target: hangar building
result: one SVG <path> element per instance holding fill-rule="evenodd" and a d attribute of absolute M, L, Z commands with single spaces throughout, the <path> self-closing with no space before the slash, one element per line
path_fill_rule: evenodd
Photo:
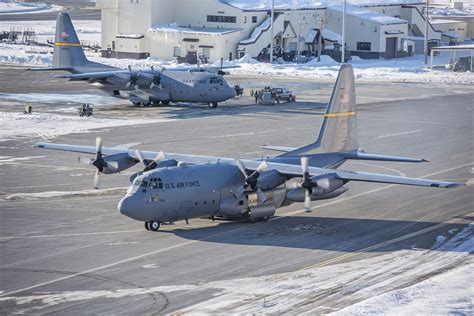
<path fill-rule="evenodd" d="M 97 5 L 102 11 L 102 55 L 106 57 L 127 58 L 141 58 L 152 57 L 169 60 L 176 59 L 180 62 L 214 62 L 221 59 L 230 60 L 246 55 L 263 60 L 268 59 L 271 39 L 269 7 L 256 1 L 250 2 L 235 0 L 97 0 Z M 388 0 L 375 2 L 363 1 L 361 5 L 347 5 L 346 44 L 349 52 L 362 58 L 391 58 L 402 57 L 419 51 L 422 44 L 419 40 L 424 34 L 424 19 L 422 13 L 423 1 L 415 0 Z M 337 48 L 341 43 L 342 6 L 300 0 L 291 2 L 277 0 L 274 18 L 274 54 L 279 57 L 294 58 L 296 52 L 301 52 L 305 55 L 315 54 L 320 33 L 324 42 L 326 51 Z M 441 39 L 441 32 L 436 30 L 430 25 L 428 36 L 435 46 Z"/>

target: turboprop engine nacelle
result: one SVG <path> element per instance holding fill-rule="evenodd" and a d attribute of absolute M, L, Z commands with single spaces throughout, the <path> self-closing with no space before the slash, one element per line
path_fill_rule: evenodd
<path fill-rule="evenodd" d="M 257 179 L 257 181 L 256 185 L 259 189 L 264 190 L 264 191 L 273 189 L 281 185 L 286 182 L 287 178 L 276 170 L 271 169 L 271 170 L 261 172 Z"/>
<path fill-rule="evenodd" d="M 119 153 L 121 154 L 116 154 L 104 157 L 103 159 L 105 163 L 104 164 L 103 169 L 101 172 L 105 174 L 111 174 L 120 172 L 129 168 L 133 166 L 137 163 L 134 159 L 130 158 L 127 153 Z"/>
<path fill-rule="evenodd" d="M 318 200 L 331 199 L 336 197 L 348 191 L 348 188 L 344 187 L 340 187 L 326 194 L 318 195 L 311 195 L 311 200 L 314 201 Z M 304 202 L 305 196 L 305 189 L 301 188 L 297 188 L 295 189 L 291 189 L 291 190 L 287 192 L 287 200 L 294 202 Z"/>

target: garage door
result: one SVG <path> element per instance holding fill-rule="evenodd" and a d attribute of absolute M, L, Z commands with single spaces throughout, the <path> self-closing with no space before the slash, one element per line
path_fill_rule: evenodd
<path fill-rule="evenodd" d="M 397 41 L 397 37 L 390 37 L 386 38 L 386 47 L 385 58 L 394 58 L 396 57 Z"/>

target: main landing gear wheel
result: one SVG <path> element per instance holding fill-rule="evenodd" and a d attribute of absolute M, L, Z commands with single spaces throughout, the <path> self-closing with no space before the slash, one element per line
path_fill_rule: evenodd
<path fill-rule="evenodd" d="M 208 104 L 209 108 L 217 108 L 218 104 L 217 102 L 213 102 Z"/>
<path fill-rule="evenodd" d="M 157 221 L 151 221 L 153 222 L 149 222 L 145 223 L 145 227 L 146 229 L 151 231 L 155 231 L 155 232 L 159 230 L 160 226 L 161 223 Z"/>

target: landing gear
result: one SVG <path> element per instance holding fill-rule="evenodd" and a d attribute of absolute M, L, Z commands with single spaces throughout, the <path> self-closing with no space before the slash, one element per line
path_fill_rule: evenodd
<path fill-rule="evenodd" d="M 159 230 L 161 223 L 157 221 L 153 221 L 149 222 L 146 222 L 144 223 L 145 229 L 149 231 L 153 231 L 155 232 Z"/>
<path fill-rule="evenodd" d="M 213 102 L 208 104 L 209 108 L 217 108 L 218 104 L 217 102 Z"/>
<path fill-rule="evenodd" d="M 167 101 L 162 101 L 163 106 L 164 105 L 168 105 L 170 102 L 170 100 L 165 100 Z"/>

